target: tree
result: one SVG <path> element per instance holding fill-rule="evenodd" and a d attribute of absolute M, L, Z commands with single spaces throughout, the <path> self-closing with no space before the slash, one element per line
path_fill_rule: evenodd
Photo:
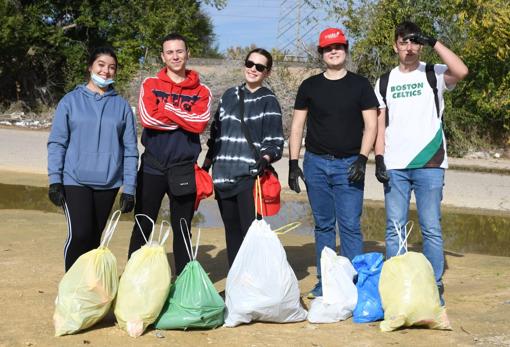
<path fill-rule="evenodd" d="M 86 62 L 89 51 L 98 46 L 109 45 L 115 49 L 119 59 L 120 66 L 117 77 L 117 86 L 121 89 L 140 67 L 140 62 L 144 62 L 147 57 L 159 55 L 161 40 L 166 34 L 175 31 L 184 35 L 189 41 L 190 48 L 194 54 L 199 56 L 205 52 L 214 52 L 212 45 L 214 36 L 211 21 L 200 8 L 201 1 L 193 0 L 174 0 L 170 2 L 151 0 L 135 0 L 131 1 L 115 0 L 68 0 L 52 1 L 46 0 L 30 1 L 0 0 L 0 13 L 2 20 L 0 24 L 0 81 L 3 87 L 0 91 L 0 99 L 3 103 L 22 100 L 33 106 L 39 103 L 52 104 L 65 92 L 73 88 L 77 84 L 83 82 L 86 76 Z M 221 8 L 226 4 L 226 0 L 208 0 L 203 3 Z"/>
<path fill-rule="evenodd" d="M 470 69 L 470 74 L 453 92 L 446 94 L 445 126 L 452 153 L 461 154 L 473 146 L 480 145 L 482 140 L 494 144 L 501 144 L 509 141 L 510 119 L 510 20 L 510 2 L 506 0 L 456 0 L 448 1 L 432 0 L 428 1 L 406 0 L 308 0 L 316 5 L 327 6 L 330 11 L 346 28 L 351 44 L 351 55 L 353 64 L 359 73 L 366 76 L 374 82 L 382 74 L 396 65 L 397 61 L 392 48 L 395 26 L 403 20 L 411 20 L 417 23 L 424 32 L 435 36 L 459 55 Z M 436 63 L 440 62 L 436 54 L 430 49 L 425 49 L 423 60 Z"/>

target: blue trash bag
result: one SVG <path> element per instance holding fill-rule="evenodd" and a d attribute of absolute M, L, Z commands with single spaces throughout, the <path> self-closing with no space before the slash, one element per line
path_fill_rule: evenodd
<path fill-rule="evenodd" d="M 356 285 L 358 292 L 358 299 L 357 304 L 353 312 L 353 321 L 357 323 L 366 323 L 381 320 L 384 318 L 384 314 L 378 287 L 379 287 L 379 280 L 383 263 L 383 255 L 380 253 L 373 252 L 359 255 L 354 258 L 352 262 L 353 265 L 358 274 L 358 277 Z"/>

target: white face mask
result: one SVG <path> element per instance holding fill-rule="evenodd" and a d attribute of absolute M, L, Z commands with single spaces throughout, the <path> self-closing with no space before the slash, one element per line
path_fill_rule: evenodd
<path fill-rule="evenodd" d="M 100 88 L 104 88 L 114 83 L 114 81 L 115 80 L 111 79 L 106 80 L 92 72 L 91 73 L 91 79 L 94 84 L 98 87 Z"/>

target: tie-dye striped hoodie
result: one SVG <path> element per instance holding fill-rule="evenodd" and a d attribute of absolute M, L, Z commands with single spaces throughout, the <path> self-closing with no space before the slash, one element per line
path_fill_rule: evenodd
<path fill-rule="evenodd" d="M 239 101 L 239 88 L 243 88 L 245 97 L 244 104 L 244 122 L 249 130 L 255 147 L 261 156 L 268 155 L 272 162 L 279 160 L 282 155 L 284 141 L 281 110 L 278 100 L 272 91 L 265 87 L 261 87 L 253 93 L 243 86 L 228 89 L 223 95 L 221 99 L 211 127 L 211 136 L 207 143 L 209 148 L 206 157 L 213 161 L 213 181 L 216 192 L 220 198 L 226 198 L 237 194 L 245 189 L 253 187 L 253 180 L 249 173 L 256 163 L 257 159 L 242 130 L 241 123 Z"/>

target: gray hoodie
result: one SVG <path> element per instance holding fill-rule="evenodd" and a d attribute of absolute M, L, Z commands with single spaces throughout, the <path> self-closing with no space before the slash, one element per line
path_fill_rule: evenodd
<path fill-rule="evenodd" d="M 57 107 L 48 141 L 48 169 L 49 183 L 61 183 L 65 185 L 86 186 L 95 189 L 110 189 L 122 186 L 125 193 L 134 195 L 136 184 L 136 175 L 138 163 L 138 156 L 136 126 L 135 120 L 128 102 L 112 89 L 101 95 L 90 90 L 84 85 L 80 85 L 64 96 Z"/>

